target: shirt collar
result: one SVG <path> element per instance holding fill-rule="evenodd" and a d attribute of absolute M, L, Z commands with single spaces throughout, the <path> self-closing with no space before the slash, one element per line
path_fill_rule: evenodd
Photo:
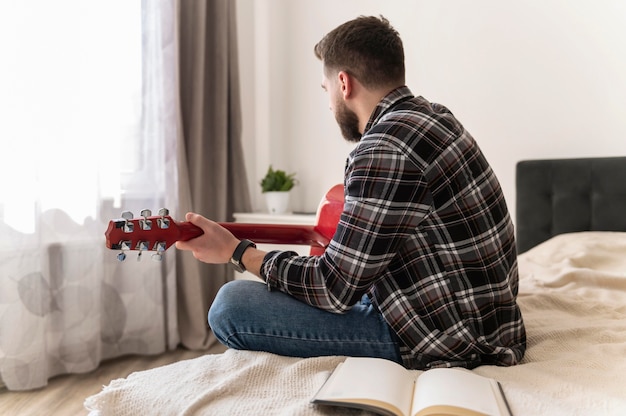
<path fill-rule="evenodd" d="M 364 131 L 364 134 L 372 128 L 382 117 L 387 111 L 400 102 L 415 97 L 407 86 L 403 86 L 395 89 L 382 98 L 375 108 L 370 117 Z"/>

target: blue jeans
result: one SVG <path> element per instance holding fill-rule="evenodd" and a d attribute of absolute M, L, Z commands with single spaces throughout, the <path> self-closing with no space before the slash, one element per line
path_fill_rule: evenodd
<path fill-rule="evenodd" d="M 289 295 L 277 290 L 269 292 L 265 284 L 256 281 L 236 280 L 225 284 L 218 293 L 209 311 L 208 317 L 209 325 L 220 342 L 230 348 L 237 349 L 269 352 L 285 356 L 304 357 L 327 356 L 331 355 L 379 357 L 401 363 L 398 338 L 366 296 L 350 310 L 344 314 L 336 314 L 321 310 L 301 302 Z"/>

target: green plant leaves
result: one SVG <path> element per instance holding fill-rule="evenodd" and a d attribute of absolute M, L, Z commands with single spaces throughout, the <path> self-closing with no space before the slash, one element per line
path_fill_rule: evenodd
<path fill-rule="evenodd" d="M 274 170 L 270 164 L 268 171 L 265 176 L 260 183 L 262 188 L 262 192 L 283 191 L 288 191 L 292 189 L 298 181 L 295 178 L 295 173 L 288 174 L 282 170 Z"/>

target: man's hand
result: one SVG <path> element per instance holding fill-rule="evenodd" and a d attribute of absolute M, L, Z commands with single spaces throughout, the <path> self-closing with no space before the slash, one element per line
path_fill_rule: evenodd
<path fill-rule="evenodd" d="M 194 257 L 203 262 L 213 264 L 219 264 L 228 263 L 233 253 L 240 241 L 229 231 L 217 223 L 206 218 L 201 215 L 191 212 L 186 214 L 185 219 L 203 230 L 204 234 L 196 238 L 186 241 L 178 241 L 175 246 L 181 250 L 192 251 Z"/>
<path fill-rule="evenodd" d="M 178 241 L 176 244 L 177 249 L 191 251 L 194 257 L 203 262 L 213 264 L 221 264 L 228 263 L 240 241 L 229 231 L 217 223 L 195 213 L 186 213 L 185 220 L 199 227 L 203 230 L 204 234 L 188 241 Z M 250 247 L 243 253 L 242 262 L 247 270 L 258 277 L 260 277 L 260 269 L 266 252 L 252 247 Z"/>

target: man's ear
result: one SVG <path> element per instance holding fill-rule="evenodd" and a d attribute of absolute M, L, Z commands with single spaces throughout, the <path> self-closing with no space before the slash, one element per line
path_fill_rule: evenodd
<path fill-rule="evenodd" d="M 353 80 L 351 76 L 347 72 L 343 71 L 339 71 L 337 75 L 339 86 L 344 100 L 351 97 L 353 85 Z"/>

